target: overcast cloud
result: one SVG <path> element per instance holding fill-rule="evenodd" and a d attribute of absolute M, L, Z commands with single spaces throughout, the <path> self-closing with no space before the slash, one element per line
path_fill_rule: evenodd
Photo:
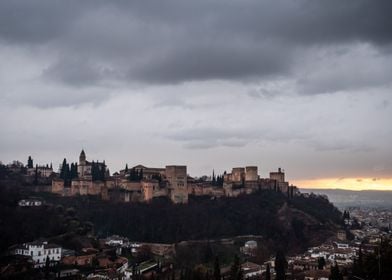
<path fill-rule="evenodd" d="M 101 1 L 5 0 L 0 2 L 0 161 L 7 162 L 16 159 L 25 161 L 29 154 L 39 163 L 51 162 L 58 164 L 64 156 L 75 161 L 83 146 L 91 159 L 105 159 L 113 171 L 123 167 L 125 163 L 150 165 L 187 164 L 192 175 L 210 173 L 212 169 L 222 172 L 236 165 L 259 165 L 262 175 L 279 166 L 285 167 L 289 178 L 302 179 L 317 177 L 392 177 L 392 127 L 390 123 L 392 116 L 392 2 L 364 0 L 341 1 L 279 0 L 264 1 L 248 0 L 216 1 Z"/>

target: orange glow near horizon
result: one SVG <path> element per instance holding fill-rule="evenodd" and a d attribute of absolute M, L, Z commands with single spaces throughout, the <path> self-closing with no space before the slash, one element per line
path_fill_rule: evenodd
<path fill-rule="evenodd" d="M 323 178 L 319 179 L 297 180 L 293 180 L 293 184 L 300 188 L 329 189 L 343 189 L 356 191 L 363 190 L 377 190 L 392 191 L 392 178 Z"/>

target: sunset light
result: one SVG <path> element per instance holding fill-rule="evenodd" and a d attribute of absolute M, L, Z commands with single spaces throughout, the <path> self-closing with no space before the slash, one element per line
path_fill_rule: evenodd
<path fill-rule="evenodd" d="M 301 188 L 339 189 L 356 190 L 392 190 L 392 178 L 324 178 L 320 179 L 315 179 L 301 180 L 293 181 L 294 184 Z"/>

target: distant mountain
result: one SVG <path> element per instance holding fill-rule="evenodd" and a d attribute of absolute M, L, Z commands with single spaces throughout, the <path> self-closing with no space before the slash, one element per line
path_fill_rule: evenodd
<path fill-rule="evenodd" d="M 309 193 L 322 194 L 327 195 L 330 201 L 338 208 L 343 209 L 349 207 L 373 207 L 392 208 L 392 191 L 376 191 L 372 190 L 356 191 L 337 189 L 301 189 L 301 192 L 305 193 Z"/>

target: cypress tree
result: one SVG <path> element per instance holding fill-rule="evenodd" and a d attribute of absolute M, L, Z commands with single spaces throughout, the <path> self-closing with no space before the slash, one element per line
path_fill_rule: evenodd
<path fill-rule="evenodd" d="M 66 179 L 65 176 L 66 171 L 65 171 L 67 163 L 66 159 L 65 157 L 61 166 L 60 173 L 60 178 L 64 180 Z"/>
<path fill-rule="evenodd" d="M 38 185 L 38 165 L 36 165 L 35 173 L 34 176 L 35 174 L 34 179 L 34 185 Z"/>
<path fill-rule="evenodd" d="M 324 257 L 319 257 L 318 260 L 318 269 L 322 270 L 322 268 L 323 270 L 326 264 Z"/>
<path fill-rule="evenodd" d="M 231 265 L 230 278 L 228 279 L 233 280 L 239 280 L 243 279 L 243 275 L 240 263 L 239 257 L 236 254 L 234 257 L 234 261 L 232 267 Z"/>
<path fill-rule="evenodd" d="M 29 168 L 33 168 L 34 167 L 33 162 L 33 158 L 32 160 L 31 156 L 28 157 L 27 167 Z"/>
<path fill-rule="evenodd" d="M 135 168 L 132 168 L 130 171 L 129 178 L 128 176 L 129 180 L 130 181 L 136 181 L 138 176 L 137 172 L 136 172 Z"/>
<path fill-rule="evenodd" d="M 46 257 L 45 266 L 45 279 L 49 279 L 48 278 L 50 266 L 50 261 L 49 256 Z"/>
<path fill-rule="evenodd" d="M 265 280 L 271 280 L 270 265 L 268 262 L 266 269 Z"/>
<path fill-rule="evenodd" d="M 71 163 L 70 170 L 70 179 L 72 179 L 74 174 L 74 163 Z"/>
<path fill-rule="evenodd" d="M 353 268 L 353 276 L 363 277 L 364 275 L 364 271 L 363 267 L 364 265 L 363 258 L 362 247 L 362 243 L 359 248 L 358 257 L 357 259 L 354 259 Z"/>
<path fill-rule="evenodd" d="M 336 262 L 335 263 L 332 267 L 331 265 L 331 271 L 330 280 L 342 280 L 343 278 L 339 270 L 339 268 Z"/>
<path fill-rule="evenodd" d="M 100 171 L 100 179 L 101 181 L 105 181 L 105 172 L 106 170 L 105 165 L 102 165 Z"/>
<path fill-rule="evenodd" d="M 216 256 L 214 264 L 214 280 L 221 280 L 220 265 L 218 256 Z"/>
<path fill-rule="evenodd" d="M 276 255 L 275 261 L 276 279 L 277 280 L 285 280 L 285 271 L 287 266 L 287 262 L 283 252 L 279 250 Z"/>
<path fill-rule="evenodd" d="M 92 179 L 94 182 L 95 178 L 95 163 L 93 160 L 91 163 L 91 173 Z"/>

